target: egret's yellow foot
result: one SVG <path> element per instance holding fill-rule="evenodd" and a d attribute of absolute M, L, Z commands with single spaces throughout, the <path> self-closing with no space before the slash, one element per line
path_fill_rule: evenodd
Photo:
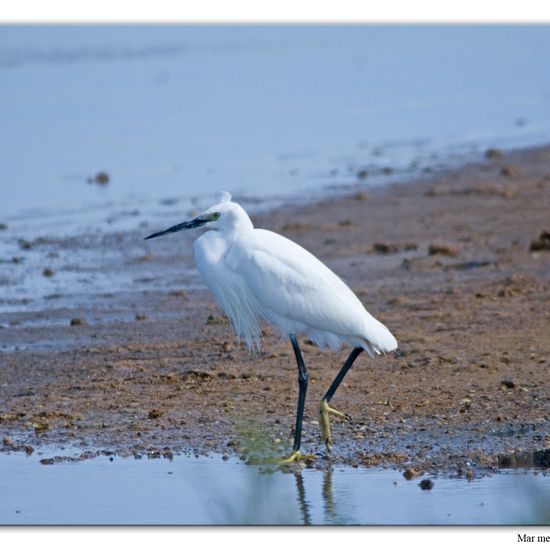
<path fill-rule="evenodd" d="M 311 460 L 315 460 L 315 455 L 307 454 L 303 455 L 298 451 L 294 451 L 287 457 L 277 457 L 249 459 L 247 463 L 257 465 L 280 465 L 285 464 L 296 463 L 302 461 Z"/>
<path fill-rule="evenodd" d="M 293 451 L 291 455 L 287 458 L 279 459 L 278 463 L 284 464 L 287 463 L 297 462 L 307 460 L 311 460 L 315 459 L 315 455 L 307 454 L 308 455 L 303 455 L 298 451 Z"/>
<path fill-rule="evenodd" d="M 350 420 L 351 417 L 348 415 L 330 407 L 326 400 L 322 400 L 320 404 L 320 419 L 319 421 L 322 433 L 322 437 L 327 449 L 327 452 L 331 453 L 332 444 L 331 440 L 330 421 L 329 415 L 333 415 L 338 417 L 344 420 Z"/>

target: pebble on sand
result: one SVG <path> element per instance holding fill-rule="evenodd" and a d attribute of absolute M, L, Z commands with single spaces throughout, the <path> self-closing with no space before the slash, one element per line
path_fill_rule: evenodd
<path fill-rule="evenodd" d="M 458 256 L 459 250 L 457 246 L 444 244 L 429 244 L 428 251 L 429 255 L 444 255 L 454 257 Z"/>
<path fill-rule="evenodd" d="M 403 472 L 403 476 L 406 480 L 410 480 L 417 476 L 419 474 L 418 470 L 416 470 L 412 468 L 408 468 Z"/>
<path fill-rule="evenodd" d="M 374 243 L 366 248 L 366 252 L 373 254 L 392 254 L 404 251 L 418 250 L 418 244 L 410 242 L 405 243 Z"/>
<path fill-rule="evenodd" d="M 550 231 L 542 231 L 538 239 L 531 242 L 530 247 L 530 251 L 540 251 L 544 250 L 546 251 L 550 251 Z"/>
<path fill-rule="evenodd" d="M 516 166 L 510 165 L 509 165 L 502 167 L 502 168 L 500 172 L 502 176 L 511 177 L 516 177 L 520 175 L 519 170 Z"/>
<path fill-rule="evenodd" d="M 494 158 L 498 158 L 502 157 L 502 153 L 503 154 L 501 150 L 496 148 L 488 148 L 485 153 L 485 157 L 490 159 Z"/>

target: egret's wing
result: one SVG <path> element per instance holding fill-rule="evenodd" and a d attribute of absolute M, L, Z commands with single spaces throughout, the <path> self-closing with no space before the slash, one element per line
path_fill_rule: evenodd
<path fill-rule="evenodd" d="M 275 233 L 265 230 L 255 229 L 252 233 L 234 243 L 226 258 L 226 265 L 241 276 L 261 309 L 265 312 L 271 311 L 279 316 L 303 324 L 307 327 L 346 336 L 365 337 L 365 322 L 369 317 L 375 321 L 366 311 L 359 300 L 343 281 L 314 256 L 295 243 Z"/>

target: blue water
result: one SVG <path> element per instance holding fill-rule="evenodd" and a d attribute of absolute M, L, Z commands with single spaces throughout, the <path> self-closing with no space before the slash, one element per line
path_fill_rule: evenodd
<path fill-rule="evenodd" d="M 0 26 L 0 308 L 7 311 L 51 308 L 45 297 L 63 294 L 56 307 L 73 306 L 76 298 L 95 304 L 99 293 L 150 290 L 148 279 L 168 285 L 163 275 L 151 270 L 154 262 L 132 267 L 131 261 L 153 252 L 139 236 L 179 222 L 194 212 L 212 204 L 217 190 L 229 190 L 249 211 L 390 182 L 407 180 L 452 164 L 481 159 L 487 147 L 513 148 L 550 142 L 550 26 L 52 26 Z M 107 185 L 86 182 L 102 170 L 111 177 Z M 121 247 L 112 245 L 125 231 L 134 235 Z M 55 270 L 54 278 L 41 275 L 45 267 Z M 367 180 L 356 177 L 360 170 L 368 170 Z M 21 245 L 21 239 L 34 243 L 30 249 Z M 192 263 L 182 265 L 181 270 L 194 270 Z"/>
<path fill-rule="evenodd" d="M 323 471 L 306 469 L 288 473 L 277 471 L 267 473 L 262 468 L 248 466 L 234 459 L 223 461 L 220 456 L 196 458 L 177 456 L 171 461 L 163 459 L 99 458 L 76 463 L 40 464 L 38 456 L 2 455 L 0 459 L 0 525 L 4 524 L 174 524 L 178 525 L 201 524 L 307 524 L 414 525 L 420 524 L 487 525 L 550 524 L 547 504 L 550 497 L 550 477 L 525 470 L 512 470 L 468 482 L 465 478 L 426 475 L 407 482 L 398 471 L 330 466 Z M 430 477 L 434 484 L 432 490 L 421 490 L 419 480 Z"/>
<path fill-rule="evenodd" d="M 287 197 L 298 194 L 313 197 L 328 187 L 354 184 L 357 170 L 368 165 L 372 174 L 388 165 L 395 170 L 389 179 L 455 158 L 477 155 L 488 145 L 511 147 L 547 142 L 550 134 L 550 27 L 543 26 L 129 26 L 1 26 L 0 31 L 0 221 L 15 221 L 31 208 L 34 216 L 89 211 L 100 204 L 100 213 L 120 205 L 148 205 L 162 199 L 178 197 L 184 204 L 220 189 L 255 198 Z M 112 178 L 106 187 L 84 183 L 102 169 Z"/>

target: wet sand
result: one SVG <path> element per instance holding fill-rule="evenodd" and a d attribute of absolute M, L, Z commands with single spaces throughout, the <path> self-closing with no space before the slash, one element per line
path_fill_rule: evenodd
<path fill-rule="evenodd" d="M 317 415 L 319 401 L 350 350 L 325 354 L 303 339 L 302 350 L 311 375 L 304 421 L 302 450 L 318 457 L 308 465 L 318 468 L 329 461 L 354 465 L 393 465 L 413 476 L 418 471 L 451 472 L 473 477 L 488 468 L 522 465 L 549 466 L 550 250 L 544 232 L 550 231 L 550 147 L 486 157 L 477 164 L 428 175 L 421 181 L 371 189 L 367 177 L 361 190 L 345 196 L 307 205 L 292 205 L 252 217 L 257 226 L 275 230 L 305 246 L 346 280 L 372 314 L 388 325 L 399 341 L 400 355 L 374 359 L 361 355 L 333 399 L 334 407 L 352 415 L 351 422 L 333 421 L 333 453 L 328 459 L 321 440 Z M 196 233 L 144 243 L 149 228 L 112 235 L 91 236 L 86 245 L 108 254 L 121 250 L 112 268 L 130 272 L 136 281 L 153 278 L 151 289 L 108 293 L 70 303 L 52 295 L 50 308 L 0 314 L 0 335 L 5 351 L 0 356 L 0 451 L 29 451 L 54 447 L 49 463 L 69 457 L 88 458 L 100 453 L 157 457 L 183 453 L 218 453 L 246 457 L 266 449 L 279 452 L 290 450 L 297 395 L 297 371 L 289 342 L 279 340 L 267 326 L 261 356 L 253 355 L 236 342 L 232 329 L 193 270 L 192 241 Z M 32 245 L 50 252 L 79 249 L 78 242 L 41 240 Z"/>

